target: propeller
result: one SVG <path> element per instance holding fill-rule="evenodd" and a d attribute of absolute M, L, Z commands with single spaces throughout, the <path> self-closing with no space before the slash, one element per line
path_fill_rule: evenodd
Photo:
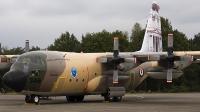
<path fill-rule="evenodd" d="M 175 56 L 173 53 L 173 34 L 168 34 L 168 45 L 167 52 L 167 56 L 164 56 L 160 55 L 162 56 L 156 55 L 148 55 L 148 60 L 152 60 L 150 61 L 155 60 L 153 61 L 166 60 L 168 62 L 167 77 L 167 82 L 170 83 L 172 82 L 172 74 L 173 76 L 172 71 L 174 66 L 174 62 L 177 61 L 181 60 L 182 61 L 194 61 L 194 60 L 193 56 Z"/>
<path fill-rule="evenodd" d="M 174 63 L 174 62 L 176 59 L 176 57 L 173 53 L 173 34 L 168 34 L 168 49 L 167 54 L 168 54 L 166 58 L 166 59 L 168 62 L 167 78 L 167 82 L 170 83 L 172 82 L 172 71 Z"/>
<path fill-rule="evenodd" d="M 124 62 L 124 58 L 121 58 L 117 55 L 119 55 L 119 42 L 118 37 L 114 37 L 114 49 L 113 54 L 114 58 L 113 56 L 112 61 L 114 64 L 113 79 L 113 83 L 116 84 L 118 83 L 118 64 L 119 66 L 120 62 Z"/>
<path fill-rule="evenodd" d="M 168 61 L 168 65 L 167 76 L 167 82 L 170 83 L 172 82 L 172 72 L 174 64 L 174 61 L 179 61 L 177 60 L 185 61 L 189 61 L 187 60 L 193 61 L 193 56 L 175 56 L 173 53 L 173 34 L 168 34 L 168 46 L 167 55 L 165 59 L 166 60 Z"/>
<path fill-rule="evenodd" d="M 113 83 L 116 84 L 118 83 L 118 73 L 120 65 L 118 64 L 126 62 L 127 63 L 137 63 L 137 58 L 133 57 L 135 58 L 123 58 L 119 56 L 119 42 L 118 37 L 114 37 L 114 44 L 113 48 L 114 46 L 113 53 L 113 58 L 102 57 L 96 58 L 96 62 L 101 63 L 112 63 L 114 64 L 113 77 Z"/>

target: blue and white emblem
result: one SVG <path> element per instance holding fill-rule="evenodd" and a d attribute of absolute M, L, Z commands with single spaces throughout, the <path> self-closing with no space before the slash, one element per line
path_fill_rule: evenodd
<path fill-rule="evenodd" d="M 72 67 L 71 70 L 71 76 L 74 78 L 76 78 L 78 74 L 77 70 L 75 69 L 77 68 Z"/>

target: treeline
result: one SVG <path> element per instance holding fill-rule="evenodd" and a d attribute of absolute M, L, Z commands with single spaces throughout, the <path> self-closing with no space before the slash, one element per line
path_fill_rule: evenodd
<path fill-rule="evenodd" d="M 71 52 L 81 52 L 81 51 L 85 53 L 102 52 L 112 52 L 113 50 L 113 37 L 119 37 L 119 46 L 120 52 L 132 52 L 140 50 L 145 32 L 145 28 L 142 28 L 140 24 L 139 23 L 135 23 L 132 29 L 131 34 L 129 37 L 128 33 L 129 32 L 116 30 L 117 31 L 109 32 L 103 29 L 101 32 L 91 33 L 87 33 L 84 35 L 82 35 L 82 39 L 81 42 L 76 38 L 74 34 L 70 34 L 69 32 L 62 33 L 60 37 L 55 39 L 54 43 L 53 43 L 46 48 L 47 50 L 51 50 Z M 178 79 L 174 79 L 172 84 L 171 82 L 171 84 L 166 83 L 166 80 L 161 80 L 153 79 L 149 77 L 141 84 L 134 90 L 139 91 L 145 91 L 145 92 L 150 90 L 156 92 L 194 92 L 200 91 L 200 64 L 193 64 L 183 70 L 184 74 L 180 77 Z M 161 24 L 163 43 L 163 51 L 167 51 L 167 39 L 168 33 L 173 33 L 174 37 L 174 51 L 200 51 L 200 33 L 196 34 L 193 38 L 189 39 L 187 38 L 185 34 L 181 32 L 176 29 L 173 29 L 171 24 L 169 20 L 165 18 L 161 18 Z M 20 47 L 14 48 L 9 50 L 4 47 L 0 53 L 3 54 L 20 54 L 24 53 L 24 49 Z M 36 50 L 40 50 L 40 48 L 36 46 L 36 47 L 33 46 L 31 50 L 33 51 Z M 0 78 L 2 77 L 4 73 L 9 70 L 3 70 L 5 71 L 0 71 Z"/>

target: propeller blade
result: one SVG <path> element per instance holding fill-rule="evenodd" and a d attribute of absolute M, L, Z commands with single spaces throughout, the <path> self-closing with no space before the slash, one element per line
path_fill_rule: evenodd
<path fill-rule="evenodd" d="M 113 53 L 114 57 L 117 57 L 119 53 L 119 46 L 118 41 L 119 43 L 118 37 L 114 37 L 114 55 Z"/>
<path fill-rule="evenodd" d="M 169 68 L 167 71 L 167 82 L 170 83 L 172 82 L 172 68 Z"/>
<path fill-rule="evenodd" d="M 173 47 L 173 34 L 168 34 L 168 47 Z"/>
<path fill-rule="evenodd" d="M 173 34 L 168 34 L 168 55 L 171 55 L 173 52 Z"/>
<path fill-rule="evenodd" d="M 113 83 L 116 84 L 118 83 L 118 70 L 114 70 L 113 75 Z"/>

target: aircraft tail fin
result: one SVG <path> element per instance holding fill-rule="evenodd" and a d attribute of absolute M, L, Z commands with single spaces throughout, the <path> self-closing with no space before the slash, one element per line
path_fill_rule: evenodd
<path fill-rule="evenodd" d="M 150 16 L 149 16 L 147 25 L 143 41 L 141 50 L 138 52 L 162 52 L 162 41 L 161 26 L 161 22 L 159 12 L 160 7 L 159 6 L 157 2 L 153 2 L 152 7 L 150 12 Z"/>

